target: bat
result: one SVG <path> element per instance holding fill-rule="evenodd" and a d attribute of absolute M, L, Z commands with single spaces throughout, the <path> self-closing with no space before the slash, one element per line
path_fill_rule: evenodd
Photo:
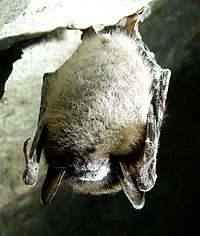
<path fill-rule="evenodd" d="M 35 185 L 38 176 L 40 156 L 44 155 L 48 167 L 41 194 L 41 202 L 45 205 L 49 204 L 55 195 L 59 185 L 64 184 L 76 192 L 97 195 L 115 193 L 122 190 L 130 201 L 135 209 L 141 209 L 145 202 L 145 192 L 149 191 L 154 185 L 157 177 L 156 172 L 156 157 L 159 144 L 160 131 L 164 112 L 170 76 L 170 70 L 161 68 L 157 63 L 154 55 L 143 42 L 137 30 L 137 22 L 133 21 L 135 26 L 134 35 L 117 30 L 107 33 L 97 33 L 91 28 L 83 34 L 82 43 L 72 57 L 67 61 L 55 72 L 44 76 L 41 97 L 41 104 L 37 130 L 29 152 L 28 147 L 29 139 L 24 142 L 25 168 L 23 179 L 26 185 Z"/>

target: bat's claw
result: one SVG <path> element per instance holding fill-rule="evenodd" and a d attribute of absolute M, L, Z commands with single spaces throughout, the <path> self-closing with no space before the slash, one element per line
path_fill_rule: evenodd
<path fill-rule="evenodd" d="M 38 178 L 39 164 L 34 157 L 34 154 L 31 159 L 29 152 L 28 151 L 28 143 L 30 140 L 30 138 L 24 142 L 24 146 L 23 149 L 26 163 L 25 165 L 25 169 L 23 175 L 23 180 L 26 185 L 29 185 L 34 186 L 36 183 Z"/>
<path fill-rule="evenodd" d="M 31 163 L 31 165 L 26 166 L 25 170 L 23 174 L 23 180 L 26 185 L 29 185 L 34 186 L 36 184 L 38 176 L 39 167 L 38 163 L 33 163 L 35 162 Z"/>

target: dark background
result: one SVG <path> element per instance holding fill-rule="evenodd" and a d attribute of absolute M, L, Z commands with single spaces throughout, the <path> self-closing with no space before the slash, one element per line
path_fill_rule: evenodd
<path fill-rule="evenodd" d="M 158 4 L 149 18 L 141 25 L 140 29 L 144 41 L 156 55 L 157 60 L 162 67 L 171 69 L 172 74 L 167 103 L 167 115 L 162 128 L 157 166 L 158 179 L 154 188 L 146 194 L 146 205 L 142 210 L 136 211 L 122 192 L 112 196 L 98 196 L 100 197 L 78 195 L 61 188 L 50 206 L 44 207 L 39 204 L 40 191 L 39 187 L 13 201 L 13 203 L 1 210 L 0 217 L 3 235 L 55 236 L 66 235 L 93 235 L 97 236 L 114 235 L 166 236 L 193 235 L 198 234 L 199 222 L 199 202 L 200 196 L 199 192 L 200 170 L 200 121 L 199 116 L 200 98 L 200 0 L 176 0 L 172 1 L 160 1 L 164 4 Z"/>

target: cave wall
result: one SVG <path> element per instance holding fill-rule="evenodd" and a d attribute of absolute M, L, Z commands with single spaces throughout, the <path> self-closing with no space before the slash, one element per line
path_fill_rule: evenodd
<path fill-rule="evenodd" d="M 11 105 L 7 103 L 9 91 L 24 85 L 28 79 L 34 87 L 34 91 L 37 101 L 33 101 L 26 92 L 21 99 L 21 92 L 19 99 L 23 108 L 15 122 L 20 131 L 10 127 L 8 121 L 1 121 L 0 141 L 8 145 L 8 154 L 1 152 L 1 173 L 0 177 L 1 183 L 1 194 L 0 227 L 1 235 L 65 235 L 122 235 L 153 235 L 157 236 L 192 235 L 198 232 L 199 192 L 199 147 L 200 143 L 199 134 L 199 122 L 198 113 L 200 88 L 199 84 L 200 66 L 200 14 L 200 4 L 198 0 L 184 1 L 178 0 L 170 1 L 160 0 L 153 10 L 152 15 L 139 26 L 144 41 L 155 54 L 158 62 L 163 67 L 171 69 L 172 73 L 167 103 L 167 114 L 162 129 L 157 166 L 158 179 L 156 185 L 146 196 L 146 205 L 141 211 L 134 210 L 122 192 L 112 196 L 86 196 L 74 194 L 68 190 L 61 188 L 50 206 L 44 207 L 39 203 L 40 193 L 40 181 L 34 189 L 26 188 L 21 181 L 21 173 L 23 169 L 23 161 L 21 147 L 25 139 L 31 136 L 37 122 L 37 115 L 42 72 L 38 75 L 29 78 L 24 71 L 25 64 L 19 65 L 23 60 L 15 63 L 13 71 L 8 81 L 10 85 L 0 105 L 1 115 L 9 120 L 9 114 L 17 113 L 19 108 L 16 104 Z M 12 78 L 16 69 L 20 75 L 24 74 L 24 80 Z M 22 123 L 20 117 L 28 116 L 33 116 Z M 18 98 L 17 92 L 13 98 L 12 103 Z M 6 137 L 6 132 L 10 129 L 10 134 L 15 134 Z M 10 140 L 10 136 L 14 137 L 15 146 Z M 21 87 L 24 92 L 28 88 Z M 19 132 L 21 137 L 17 138 Z"/>

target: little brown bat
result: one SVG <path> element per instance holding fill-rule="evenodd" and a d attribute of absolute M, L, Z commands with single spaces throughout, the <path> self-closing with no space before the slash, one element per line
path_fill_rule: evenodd
<path fill-rule="evenodd" d="M 59 185 L 64 183 L 76 192 L 87 193 L 96 195 L 113 193 L 123 190 L 135 209 L 141 209 L 144 205 L 144 193 L 154 186 L 156 179 L 156 158 L 161 126 L 170 76 L 170 70 L 159 67 L 154 56 L 136 33 L 133 38 L 120 31 L 99 34 L 91 33 L 84 37 L 82 43 L 72 57 L 59 69 L 55 73 L 45 75 L 43 84 L 41 106 L 38 128 L 29 154 L 27 149 L 28 139 L 23 146 L 26 159 L 26 169 L 24 173 L 24 182 L 29 185 L 36 184 L 40 157 L 43 151 L 48 167 L 47 174 L 43 184 L 41 200 L 44 205 L 48 204 L 54 196 Z"/>

